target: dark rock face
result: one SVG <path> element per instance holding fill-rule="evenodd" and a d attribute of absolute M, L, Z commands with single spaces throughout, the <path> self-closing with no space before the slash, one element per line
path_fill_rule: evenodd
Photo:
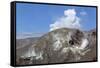
<path fill-rule="evenodd" d="M 96 31 L 93 30 L 89 32 L 83 32 L 77 29 L 73 29 L 63 28 L 62 29 L 58 29 L 50 32 L 46 34 L 39 38 L 35 41 L 34 40 L 28 43 L 30 44 L 26 45 L 24 43 L 22 44 L 26 46 L 24 46 L 20 48 L 16 49 L 17 50 L 17 54 L 16 63 L 18 65 L 22 65 L 37 64 L 41 64 L 56 63 L 60 63 L 73 62 L 88 61 L 92 61 L 96 60 L 96 40 L 97 42 L 96 37 Z M 20 46 L 18 42 L 17 41 L 17 45 Z"/>

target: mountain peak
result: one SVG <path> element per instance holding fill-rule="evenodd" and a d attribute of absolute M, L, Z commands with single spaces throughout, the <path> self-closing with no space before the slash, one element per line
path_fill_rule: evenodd
<path fill-rule="evenodd" d="M 35 43 L 32 43 L 23 48 L 22 46 L 22 49 L 17 51 L 17 64 L 21 64 L 19 58 L 23 60 L 22 66 L 23 64 L 27 64 L 26 62 L 31 62 L 29 63 L 28 64 L 40 64 L 55 63 L 71 62 L 83 61 L 87 61 L 94 60 L 94 57 L 96 57 L 95 52 L 96 52 L 95 47 L 96 49 L 96 43 L 95 41 L 96 37 L 94 37 L 90 34 L 86 32 L 84 32 L 78 29 L 62 28 L 61 29 L 57 29 L 46 34 L 45 34 L 36 40 L 35 42 L 33 41 L 31 41 Z M 86 58 L 85 58 L 83 57 L 88 57 Z M 95 42 L 90 42 L 93 41 Z M 88 58 L 89 58 L 90 59 L 86 59 Z M 28 59 L 30 60 L 25 60 Z"/>

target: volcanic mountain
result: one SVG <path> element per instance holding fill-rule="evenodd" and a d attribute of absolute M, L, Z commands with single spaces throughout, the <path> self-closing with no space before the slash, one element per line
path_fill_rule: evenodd
<path fill-rule="evenodd" d="M 16 62 L 18 65 L 35 64 L 41 64 L 58 63 L 63 63 L 72 62 L 89 61 L 95 61 L 97 60 L 96 47 L 97 44 L 96 43 L 97 39 L 96 41 L 96 31 L 95 29 L 88 31 L 82 31 L 78 29 L 62 28 L 61 29 L 57 29 L 53 31 L 49 32 L 48 33 L 43 35 L 43 36 L 36 38 L 31 38 L 21 39 L 17 39 L 16 46 L 16 53 L 17 51 L 16 56 L 17 56 L 16 58 Z"/>

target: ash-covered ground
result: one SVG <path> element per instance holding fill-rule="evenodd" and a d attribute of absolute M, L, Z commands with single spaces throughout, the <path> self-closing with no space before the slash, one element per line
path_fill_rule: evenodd
<path fill-rule="evenodd" d="M 77 29 L 61 28 L 62 29 L 57 29 L 48 33 L 43 35 L 44 36 L 39 37 L 22 39 L 17 39 L 16 44 L 16 64 L 19 65 L 23 65 L 38 64 L 42 64 L 59 63 L 76 62 L 87 61 L 95 61 L 97 60 L 96 49 L 97 44 L 96 41 L 97 41 L 96 36 L 97 34 L 96 29 L 95 29 L 88 31 L 82 31 Z"/>

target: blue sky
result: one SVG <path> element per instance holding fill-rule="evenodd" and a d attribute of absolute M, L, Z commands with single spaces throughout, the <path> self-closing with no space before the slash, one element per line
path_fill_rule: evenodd
<path fill-rule="evenodd" d="M 49 25 L 53 23 L 60 17 L 64 16 L 64 11 L 68 9 L 75 9 L 76 13 L 77 11 L 77 16 L 82 20 L 80 21 L 82 28 L 82 30 L 88 30 L 92 29 L 96 27 L 96 8 L 92 7 L 86 7 L 70 6 L 65 6 L 51 5 L 47 5 L 35 4 L 21 3 L 17 3 L 16 10 L 16 26 L 17 34 L 21 34 L 22 32 L 22 34 L 27 33 L 44 33 L 49 31 L 50 29 Z"/>

